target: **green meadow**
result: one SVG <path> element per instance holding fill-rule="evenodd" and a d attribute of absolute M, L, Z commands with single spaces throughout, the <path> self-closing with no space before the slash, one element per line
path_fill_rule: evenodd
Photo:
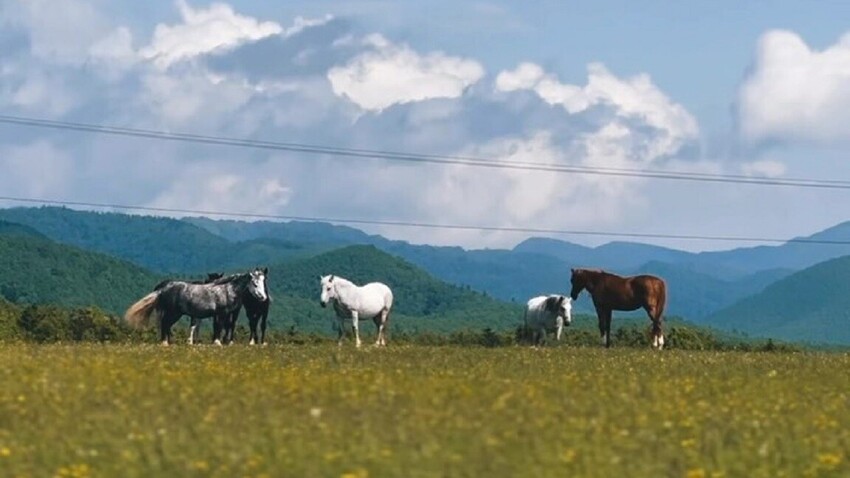
<path fill-rule="evenodd" d="M 356 350 L 348 343 L 341 348 L 330 344 L 214 347 L 210 346 L 0 344 L 0 471 L 12 477 L 134 477 L 425 476 L 613 476 L 750 477 L 849 476 L 850 464 L 850 353 L 650 350 L 627 348 L 567 347 L 480 347 L 403 345 Z"/>

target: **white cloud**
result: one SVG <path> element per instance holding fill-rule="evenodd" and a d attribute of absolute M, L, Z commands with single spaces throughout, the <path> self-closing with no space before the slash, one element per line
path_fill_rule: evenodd
<path fill-rule="evenodd" d="M 846 126 L 850 118 L 850 33 L 846 34 L 835 44 L 821 51 L 812 50 L 798 34 L 788 31 L 777 30 L 767 32 L 760 38 L 752 69 L 739 90 L 738 109 L 740 127 L 742 136 L 751 141 L 775 139 L 786 140 L 804 140 L 824 142 L 839 140 L 850 140 L 850 129 Z"/>
<path fill-rule="evenodd" d="M 0 10 L 11 25 L 23 26 L 27 32 L 30 45 L 30 52 L 34 57 L 65 65 L 71 64 L 80 65 L 87 59 L 89 47 L 107 34 L 110 28 L 107 20 L 91 2 L 80 0 L 28 0 L 21 2 L 11 2 L 7 9 Z"/>
<path fill-rule="evenodd" d="M 91 45 L 89 49 L 89 56 L 94 59 L 108 62 L 131 63 L 136 59 L 136 54 L 132 46 L 132 35 L 130 31 L 127 27 L 118 27 L 109 34 Z"/>
<path fill-rule="evenodd" d="M 14 87 L 7 98 L 8 103 L 29 113 L 34 113 L 51 117 L 60 117 L 76 106 L 79 100 L 75 91 L 67 86 L 65 79 L 61 74 L 55 71 L 46 71 L 31 69 L 20 75 L 21 82 Z"/>
<path fill-rule="evenodd" d="M 780 177 L 785 174 L 787 168 L 785 164 L 779 161 L 766 159 L 764 160 L 758 160 L 742 164 L 741 169 L 744 174 L 750 176 L 756 176 L 770 178 Z"/>
<path fill-rule="evenodd" d="M 307 29 L 324 25 L 330 22 L 335 18 L 332 14 L 327 14 L 323 17 L 314 19 L 297 16 L 294 20 L 292 26 L 284 29 L 280 34 L 284 37 L 290 37 L 298 34 Z"/>
<path fill-rule="evenodd" d="M 4 172 L 0 177 L 0 187 L 6 194 L 50 198 L 60 197 L 72 185 L 76 163 L 73 157 L 45 141 L 38 141 L 25 145 L 0 147 L 0 168 Z"/>
<path fill-rule="evenodd" d="M 288 203 L 293 191 L 265 165 L 251 165 L 247 168 L 239 168 L 237 164 L 230 165 L 206 162 L 181 168 L 172 182 L 148 204 L 153 207 L 191 209 L 209 211 L 246 212 L 256 214 L 270 214 L 279 213 Z"/>
<path fill-rule="evenodd" d="M 519 90 L 531 90 L 549 104 L 562 106 L 571 114 L 577 114 L 597 105 L 612 108 L 614 112 L 621 119 L 634 120 L 659 132 L 648 146 L 652 156 L 668 155 L 676 152 L 686 143 L 695 139 L 699 133 L 696 119 L 682 106 L 672 101 L 654 85 L 648 75 L 642 74 L 626 79 L 621 79 L 610 73 L 604 65 L 592 64 L 588 66 L 588 85 L 582 86 L 561 83 L 554 75 L 545 73 L 541 67 L 531 63 L 522 63 L 514 71 L 503 71 L 496 77 L 496 91 L 509 92 Z"/>
<path fill-rule="evenodd" d="M 438 98 L 456 98 L 462 95 L 465 89 L 480 80 L 484 74 L 484 68 L 476 61 L 447 55 L 441 52 L 433 52 L 421 55 L 406 45 L 396 45 L 379 35 L 371 35 L 365 40 L 373 49 L 357 56 L 347 64 L 330 69 L 327 75 L 335 94 L 346 97 L 365 110 L 380 111 L 393 105 Z"/>
<path fill-rule="evenodd" d="M 191 126 L 193 130 L 214 128 L 226 120 L 253 97 L 257 90 L 241 80 L 212 75 L 203 71 L 188 71 L 175 74 L 164 72 L 149 73 L 143 79 L 143 89 L 140 94 L 144 109 L 171 126 Z"/>
<path fill-rule="evenodd" d="M 156 26 L 151 44 L 140 51 L 144 58 L 152 60 L 158 66 L 164 68 L 176 62 L 212 52 L 226 51 L 246 42 L 255 41 L 273 35 L 281 34 L 285 31 L 278 23 L 270 21 L 261 22 L 253 18 L 237 14 L 228 4 L 214 3 L 206 9 L 194 9 L 183 0 L 178 0 L 177 4 L 183 20 L 182 24 L 171 26 L 160 24 Z M 295 26 L 301 29 L 306 27 L 302 18 L 302 24 Z"/>

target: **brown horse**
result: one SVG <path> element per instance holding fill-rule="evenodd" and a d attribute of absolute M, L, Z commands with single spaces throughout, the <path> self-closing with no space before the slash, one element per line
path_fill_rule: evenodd
<path fill-rule="evenodd" d="M 571 298 L 576 301 L 581 291 L 586 289 L 590 294 L 597 313 L 600 333 L 604 346 L 610 348 L 610 330 L 613 310 L 633 311 L 641 308 L 645 309 L 652 321 L 652 348 L 662 349 L 664 342 L 662 326 L 663 314 L 666 302 L 666 284 L 662 279 L 651 275 L 643 275 L 624 277 L 598 270 L 580 269 L 572 269 L 571 282 Z"/>

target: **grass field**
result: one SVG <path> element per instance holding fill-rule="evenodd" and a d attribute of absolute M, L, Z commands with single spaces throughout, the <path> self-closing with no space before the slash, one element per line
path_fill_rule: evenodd
<path fill-rule="evenodd" d="M 700 352 L 555 347 L 546 349 L 397 346 L 380 349 L 312 345 L 262 348 L 189 346 L 0 345 L 0 475 L 33 477 L 252 476 L 600 476 L 705 477 L 850 476 L 850 354 Z"/>

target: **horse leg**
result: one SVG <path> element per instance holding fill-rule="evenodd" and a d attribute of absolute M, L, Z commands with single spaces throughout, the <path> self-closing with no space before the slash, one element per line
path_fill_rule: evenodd
<path fill-rule="evenodd" d="M 173 325 L 180 317 L 180 316 L 172 314 L 167 314 L 163 316 L 160 322 L 161 336 L 161 344 L 165 346 L 169 346 L 171 339 L 171 329 Z"/>
<path fill-rule="evenodd" d="M 375 320 L 376 325 L 378 328 L 378 333 L 376 343 L 377 346 L 386 346 L 385 330 L 388 322 L 389 314 L 389 310 L 383 309 L 380 314 Z"/>
<path fill-rule="evenodd" d="M 660 350 L 664 347 L 664 340 L 662 318 L 658 307 L 654 305 L 649 305 L 645 308 L 652 322 L 652 348 Z"/>
<path fill-rule="evenodd" d="M 341 347 L 342 345 L 343 338 L 344 334 L 344 320 L 342 317 L 338 317 L 338 323 L 337 321 L 338 329 L 338 346 Z"/>
<path fill-rule="evenodd" d="M 610 346 L 610 330 L 612 311 L 607 309 L 601 308 L 597 308 L 598 324 L 599 327 L 602 345 L 609 349 Z"/>
<path fill-rule="evenodd" d="M 217 314 L 213 316 L 213 344 L 216 345 L 221 346 L 222 344 L 220 339 L 223 326 L 223 324 L 227 319 L 227 314 Z"/>
<path fill-rule="evenodd" d="M 561 317 L 559 315 L 556 319 L 556 340 L 560 342 L 561 338 L 564 326 L 564 319 Z"/>
<path fill-rule="evenodd" d="M 352 311 L 352 328 L 355 335 L 355 343 L 357 348 L 361 347 L 361 340 L 359 334 L 359 313 L 356 311 Z"/>
<path fill-rule="evenodd" d="M 226 340 L 228 345 L 229 345 L 235 342 L 235 331 L 238 319 L 239 310 L 233 312 L 229 318 L 228 323 L 228 330 Z"/>
<path fill-rule="evenodd" d="M 257 331 L 258 321 L 259 317 L 253 313 L 248 316 L 249 322 L 250 334 L 250 338 L 249 345 L 255 345 L 258 341 L 258 335 Z"/>
<path fill-rule="evenodd" d="M 267 311 L 262 314 L 260 321 L 260 329 L 261 333 L 260 338 L 260 343 L 261 345 L 265 345 L 265 337 L 267 325 Z"/>
<path fill-rule="evenodd" d="M 196 332 L 199 322 L 195 317 L 190 317 L 190 327 L 188 337 L 188 344 L 192 345 L 194 344 Z"/>

